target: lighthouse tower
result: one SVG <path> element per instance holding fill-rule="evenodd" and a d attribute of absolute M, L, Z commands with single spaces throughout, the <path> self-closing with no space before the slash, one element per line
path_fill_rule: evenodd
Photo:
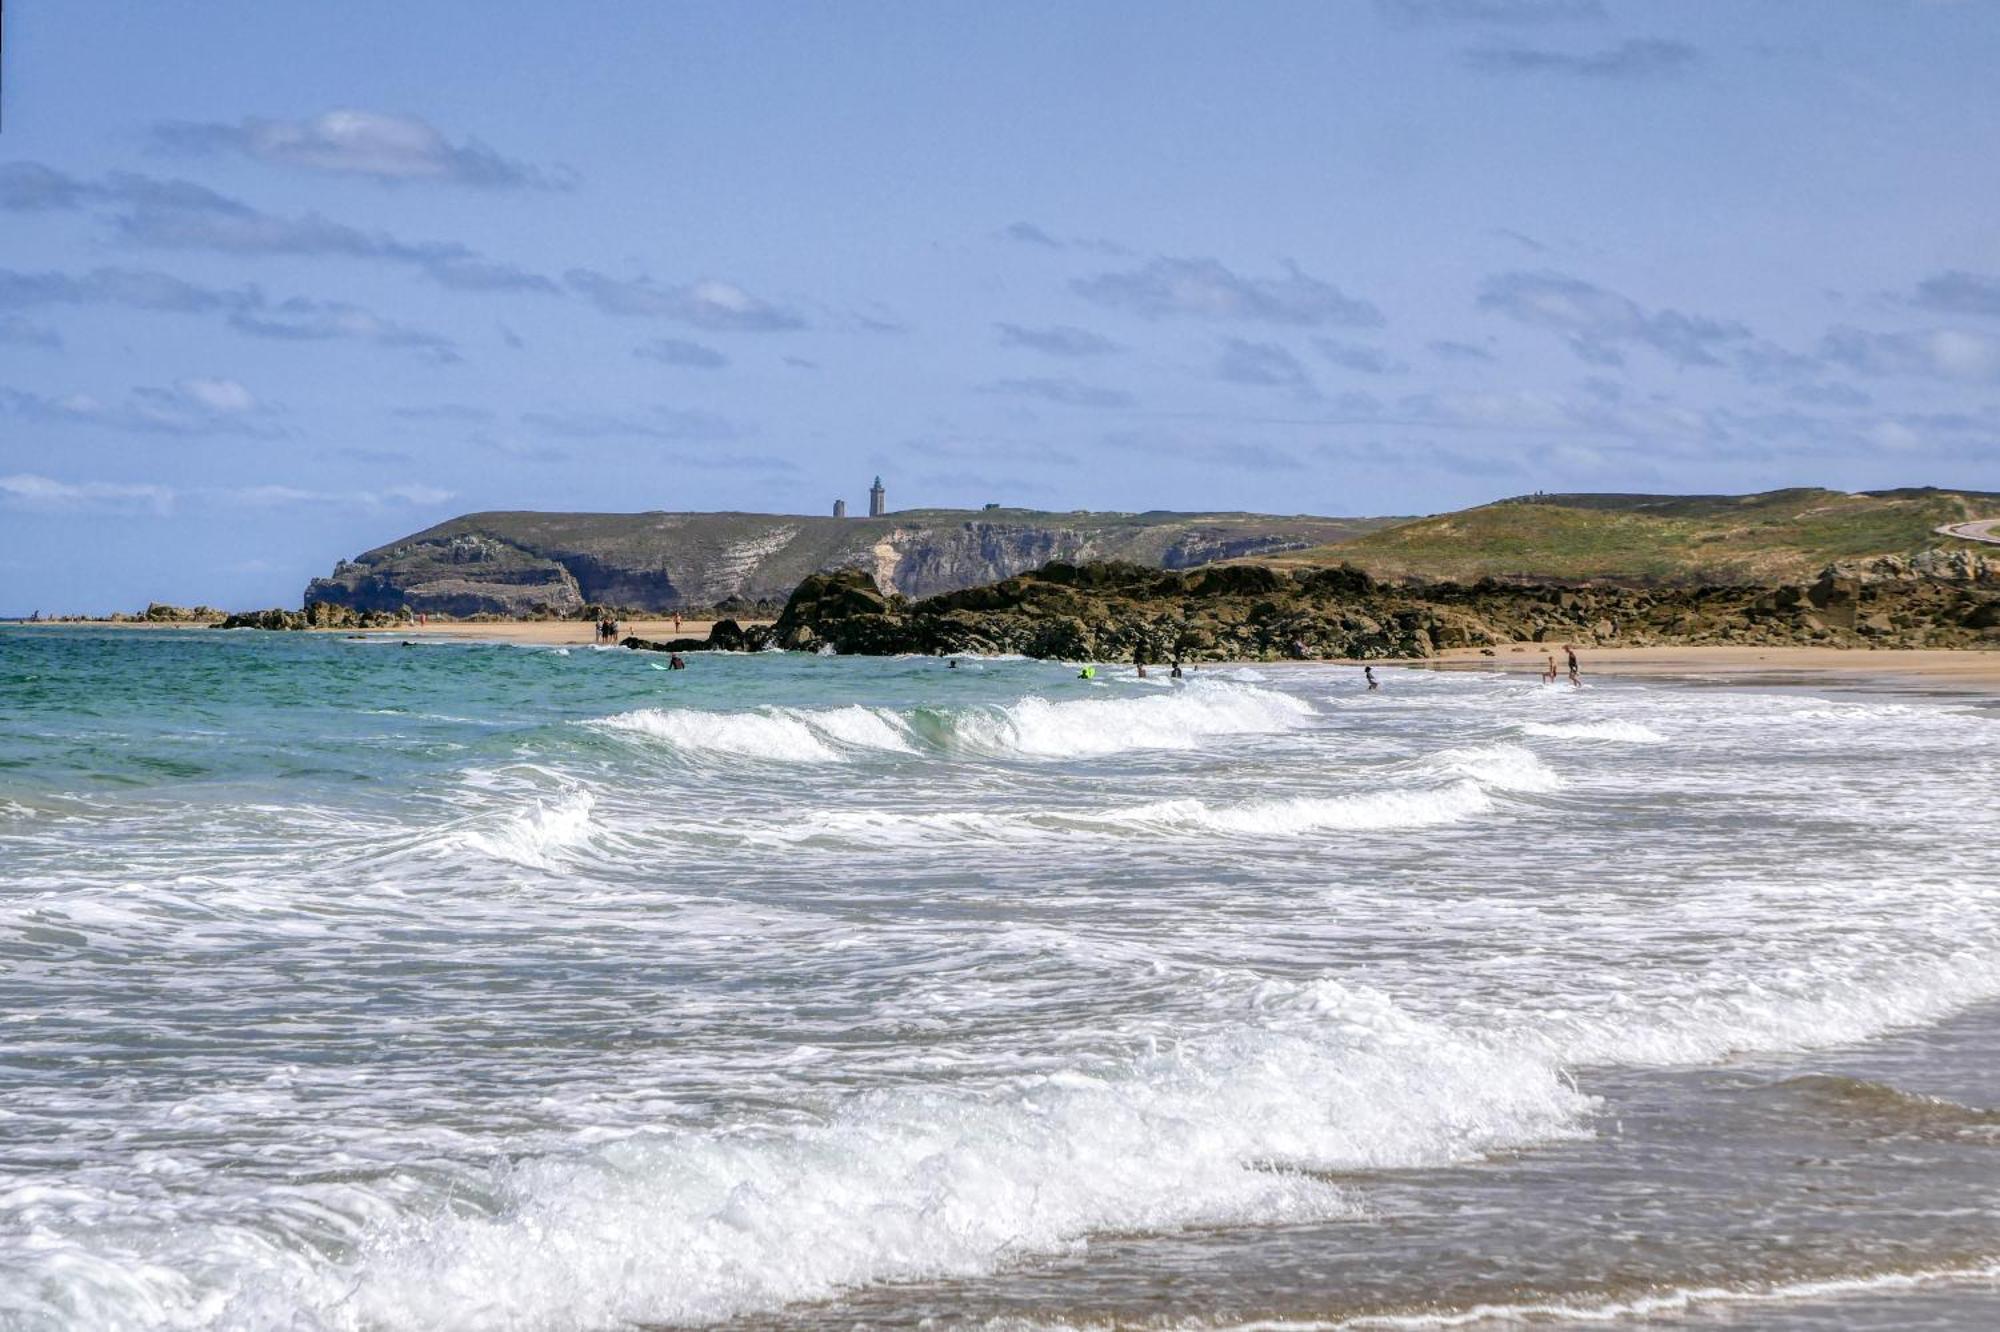
<path fill-rule="evenodd" d="M 869 516 L 878 518 L 886 513 L 886 504 L 885 491 L 879 474 L 869 491 Z"/>

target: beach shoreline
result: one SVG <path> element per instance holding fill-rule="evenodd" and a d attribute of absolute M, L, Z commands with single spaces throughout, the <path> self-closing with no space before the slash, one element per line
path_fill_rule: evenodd
<path fill-rule="evenodd" d="M 1884 683 L 1947 687 L 1982 693 L 2000 693 L 2000 653 L 1981 649 L 1845 649 L 1841 648 L 1717 645 L 1617 647 L 1597 646 L 1578 648 L 1584 680 L 1597 676 L 1689 680 L 1750 685 L 1822 681 L 1853 685 Z M 1528 643 L 1481 649 L 1451 649 L 1432 658 L 1400 660 L 1397 665 L 1446 670 L 1481 670 L 1540 677 L 1545 657 L 1553 651 L 1560 670 L 1564 665 L 1561 644 Z"/>
<path fill-rule="evenodd" d="M 1955 687 L 1981 693 L 2000 693 L 2000 651 L 1977 649 L 1842 648 L 1740 645 L 1659 645 L 1640 647 L 1580 646 L 1584 677 L 1700 679 L 1709 683 L 1766 684 L 1821 679 L 1853 685 L 1877 681 Z M 345 628 L 287 631 L 329 636 L 496 643 L 530 646 L 588 646 L 596 642 L 594 621 L 441 622 L 376 628 Z M 1494 672 L 1540 677 L 1544 656 L 1554 651 L 1561 666 L 1561 644 L 1527 642 L 1480 648 L 1449 649 L 1429 658 L 1321 659 L 1305 662 L 1246 660 L 1199 663 L 1202 669 L 1235 666 L 1337 665 Z M 620 639 L 631 636 L 658 641 L 673 638 L 706 639 L 716 621 L 684 619 L 677 633 L 670 618 L 620 621 Z M 68 620 L 39 623 L 9 622 L 8 627 L 165 631 L 207 629 L 207 625 L 148 621 Z M 772 622 L 759 619 L 738 621 L 746 627 Z"/>
<path fill-rule="evenodd" d="M 588 646 L 597 642 L 595 620 L 538 620 L 534 621 L 444 621 L 373 627 L 348 626 L 291 630 L 243 629 L 244 633 L 299 633 L 319 636 L 421 639 L 503 643 L 530 646 Z M 214 625 L 191 622 L 96 619 L 90 620 L 11 621 L 0 627 L 161 631 L 211 630 Z M 717 620 L 685 618 L 677 631 L 672 619 L 648 618 L 618 621 L 620 641 L 630 636 L 659 641 L 675 638 L 707 638 Z M 770 619 L 745 619 L 737 622 L 745 627 L 772 623 Z"/>

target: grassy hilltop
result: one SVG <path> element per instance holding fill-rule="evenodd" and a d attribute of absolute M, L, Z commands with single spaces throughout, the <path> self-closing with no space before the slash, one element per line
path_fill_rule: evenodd
<path fill-rule="evenodd" d="M 1923 488 L 1851 493 L 1814 488 L 1797 488 L 1740 496 L 1668 496 L 1621 494 L 1557 494 L 1518 498 L 1394 525 L 1337 543 L 1301 550 L 1250 556 L 1238 562 L 1292 568 L 1350 562 L 1379 577 L 1466 581 L 1486 576 L 1520 580 L 1612 580 L 1648 584 L 1707 582 L 1772 584 L 1807 580 L 1832 561 L 1910 554 L 1924 549 L 1973 545 L 1935 533 L 1937 525 L 2000 515 L 2000 494 Z"/>

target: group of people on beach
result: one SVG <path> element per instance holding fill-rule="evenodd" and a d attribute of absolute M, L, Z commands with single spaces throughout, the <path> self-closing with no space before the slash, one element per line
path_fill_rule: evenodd
<path fill-rule="evenodd" d="M 606 617 L 598 622 L 596 629 L 596 637 L 599 642 L 615 641 L 619 638 L 620 625 L 614 618 Z"/>

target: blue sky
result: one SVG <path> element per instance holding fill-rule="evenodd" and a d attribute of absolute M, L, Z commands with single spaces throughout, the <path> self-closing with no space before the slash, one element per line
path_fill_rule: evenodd
<path fill-rule="evenodd" d="M 1534 489 L 1701 491 L 1938 484 L 2000 489 L 2000 5 L 1889 0 L 1646 4 L 1606 0 L 1402 0 L 1249 4 L 278 4 L 73 2 L 8 14 L 0 200 L 0 612 L 132 608 L 149 599 L 295 605 L 304 582 L 339 558 L 471 508 L 734 509 L 820 513 L 884 475 L 893 507 L 1229 508 L 1334 514 L 1435 511 Z"/>

